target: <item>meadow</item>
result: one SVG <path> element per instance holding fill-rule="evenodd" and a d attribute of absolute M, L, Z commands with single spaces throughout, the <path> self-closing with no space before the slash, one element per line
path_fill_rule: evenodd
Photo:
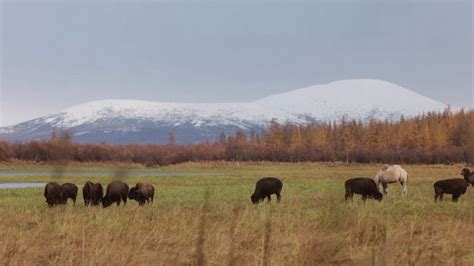
<path fill-rule="evenodd" d="M 7 265 L 126 265 L 130 264 L 149 265 L 397 265 L 474 265 L 474 188 L 470 187 L 457 204 L 448 197 L 441 203 L 433 203 L 433 181 L 449 177 L 458 177 L 463 165 L 404 165 L 409 174 L 408 197 L 402 198 L 400 184 L 389 185 L 390 195 L 381 202 L 368 201 L 364 204 L 356 194 L 353 203 L 344 202 L 344 180 L 356 176 L 374 177 L 381 165 L 358 164 L 290 163 L 187 163 L 154 170 L 176 170 L 181 174 L 136 176 L 131 172 L 119 172 L 111 176 L 72 175 L 40 176 L 20 175 L 0 177 L 0 182 L 71 182 L 81 185 L 90 180 L 105 185 L 113 179 L 121 179 L 132 186 L 139 180 L 155 185 L 155 202 L 142 208 L 134 201 L 129 201 L 126 206 L 104 208 L 98 207 L 84 207 L 80 186 L 77 204 L 48 209 L 41 188 L 13 189 L 0 189 L 0 261 Z M 277 176 L 284 182 L 281 205 L 274 199 L 254 207 L 250 201 L 256 181 L 263 176 Z"/>

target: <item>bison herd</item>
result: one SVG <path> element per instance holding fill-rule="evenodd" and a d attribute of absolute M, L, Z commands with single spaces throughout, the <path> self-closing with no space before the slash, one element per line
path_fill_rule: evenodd
<path fill-rule="evenodd" d="M 74 206 L 76 202 L 77 193 L 78 189 L 76 185 L 71 183 L 67 183 L 60 185 L 55 182 L 51 182 L 46 185 L 44 193 L 48 206 L 52 207 L 59 204 L 66 204 L 68 199 L 72 199 Z"/>
<path fill-rule="evenodd" d="M 83 187 L 83 195 L 85 206 L 96 206 L 101 204 L 104 208 L 116 203 L 118 207 L 121 202 L 125 205 L 128 199 L 136 200 L 141 207 L 146 203 L 152 203 L 154 198 L 154 187 L 150 184 L 140 182 L 131 188 L 125 183 L 121 181 L 114 181 L 107 185 L 105 196 L 101 184 L 87 181 Z M 384 165 L 374 178 L 364 177 L 357 177 L 346 180 L 344 184 L 345 192 L 345 200 L 352 200 L 354 194 L 358 194 L 362 196 L 362 200 L 373 199 L 380 201 L 388 194 L 388 184 L 399 182 L 402 187 L 402 192 L 405 197 L 407 194 L 408 173 L 399 165 Z M 444 194 L 452 194 L 452 201 L 457 202 L 460 196 L 465 193 L 469 185 L 474 185 L 474 173 L 467 168 L 463 168 L 460 174 L 465 178 L 452 178 L 438 181 L 434 183 L 435 201 L 442 200 Z M 44 196 L 49 207 L 53 207 L 60 204 L 66 204 L 70 198 L 75 206 L 77 196 L 78 188 L 75 184 L 67 183 L 61 185 L 55 182 L 51 182 L 45 185 Z M 281 191 L 283 187 L 282 181 L 274 177 L 266 177 L 257 181 L 254 193 L 250 196 L 252 204 L 257 204 L 266 198 L 270 202 L 272 194 L 275 194 L 279 203 L 281 199 Z M 381 185 L 383 189 L 383 195 L 379 189 Z"/>
<path fill-rule="evenodd" d="M 103 192 L 103 186 L 99 183 L 94 183 L 87 181 L 83 187 L 83 197 L 85 206 L 96 206 L 101 204 L 104 208 L 116 203 L 118 207 L 123 200 L 124 206 L 127 202 L 127 199 L 132 199 L 137 201 L 140 206 L 146 203 L 153 202 L 154 192 L 154 187 L 150 184 L 140 182 L 130 189 L 128 185 L 121 181 L 113 181 L 107 186 L 105 196 Z M 75 184 L 67 183 L 60 185 L 55 182 L 51 182 L 45 185 L 44 196 L 49 207 L 54 207 L 55 205 L 66 204 L 68 199 L 71 198 L 75 206 L 78 188 Z"/>
<path fill-rule="evenodd" d="M 407 196 L 407 188 L 408 174 L 401 166 L 397 165 L 387 166 L 385 164 L 377 174 L 374 179 L 366 177 L 351 178 L 345 182 L 345 200 L 352 199 L 354 193 L 362 195 L 362 200 L 369 198 L 378 200 L 382 200 L 383 194 L 379 192 L 379 186 L 382 185 L 384 194 L 388 195 L 388 184 L 399 182 L 403 189 L 403 195 Z M 474 172 L 471 172 L 467 167 L 461 170 L 461 175 L 465 178 L 452 178 L 438 181 L 434 183 L 435 201 L 442 200 L 444 194 L 452 194 L 452 202 L 457 202 L 460 196 L 465 193 L 469 185 L 474 185 Z"/>

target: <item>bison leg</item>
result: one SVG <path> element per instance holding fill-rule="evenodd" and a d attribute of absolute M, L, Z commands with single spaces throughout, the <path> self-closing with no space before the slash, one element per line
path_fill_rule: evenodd
<path fill-rule="evenodd" d="M 277 194 L 276 192 L 277 198 L 277 202 L 280 203 L 281 199 L 281 195 L 279 191 Z"/>
<path fill-rule="evenodd" d="M 126 205 L 127 201 L 127 194 L 123 194 L 125 195 L 122 195 L 122 199 L 124 203 L 124 207 Z"/>
<path fill-rule="evenodd" d="M 460 194 L 453 194 L 452 197 L 452 201 L 454 202 L 458 202 L 459 196 L 460 198 Z"/>
<path fill-rule="evenodd" d="M 271 200 L 271 195 L 268 195 L 267 198 L 268 202 L 272 201 Z"/>
<path fill-rule="evenodd" d="M 365 202 L 367 199 L 367 195 L 365 194 L 362 195 L 362 200 Z"/>

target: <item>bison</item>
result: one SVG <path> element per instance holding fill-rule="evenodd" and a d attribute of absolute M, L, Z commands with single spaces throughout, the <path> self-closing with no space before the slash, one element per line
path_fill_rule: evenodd
<path fill-rule="evenodd" d="M 271 200 L 271 196 L 272 194 L 276 194 L 277 198 L 277 202 L 280 202 L 281 198 L 280 194 L 282 189 L 283 183 L 278 178 L 272 177 L 266 177 L 257 181 L 254 193 L 251 197 L 251 200 L 253 204 L 257 204 L 261 201 L 262 201 L 266 198 L 267 198 L 269 202 Z"/>
<path fill-rule="evenodd" d="M 135 187 L 131 188 L 128 195 L 129 199 L 131 199 L 136 200 L 139 204 L 141 206 L 145 204 L 145 202 L 148 203 L 153 202 L 154 194 L 154 188 L 151 184 L 143 183 L 139 182 L 141 183 L 137 183 Z"/>
<path fill-rule="evenodd" d="M 87 181 L 83 188 L 83 195 L 85 206 L 95 206 L 100 204 L 102 200 L 103 196 L 103 188 L 101 184 L 99 183 L 93 183 L 89 181 Z"/>
<path fill-rule="evenodd" d="M 374 179 L 378 187 L 382 184 L 384 194 L 388 195 L 388 184 L 393 183 L 400 182 L 401 186 L 403 187 L 402 191 L 402 195 L 405 196 L 407 195 L 407 189 L 408 173 L 399 165 L 384 165 L 381 169 L 377 174 Z"/>
<path fill-rule="evenodd" d="M 102 204 L 104 208 L 109 206 L 115 202 L 118 206 L 120 205 L 121 201 L 123 201 L 125 206 L 127 202 L 127 198 L 129 190 L 129 186 L 123 182 L 121 181 L 114 181 L 108 185 L 106 190 L 106 194 L 105 196 L 102 200 Z"/>
<path fill-rule="evenodd" d="M 77 196 L 78 188 L 75 184 L 69 183 L 65 183 L 61 185 L 62 191 L 62 200 L 64 204 L 66 204 L 68 199 L 72 199 L 73 201 L 73 205 L 75 205 Z"/>
<path fill-rule="evenodd" d="M 349 179 L 345 183 L 345 200 L 347 201 L 348 199 L 353 200 L 353 194 L 362 194 L 362 199 L 364 202 L 368 198 L 373 198 L 377 200 L 381 201 L 383 197 L 383 194 L 379 192 L 376 182 L 373 179 L 365 177 L 358 177 Z"/>
<path fill-rule="evenodd" d="M 63 203 L 62 186 L 55 182 L 51 182 L 45 185 L 44 195 L 46 199 L 46 201 L 49 207 L 53 207 L 56 205 L 61 204 Z"/>
<path fill-rule="evenodd" d="M 474 186 L 474 172 L 471 172 L 470 169 L 466 168 L 463 168 L 461 172 L 461 174 L 467 182 Z"/>
<path fill-rule="evenodd" d="M 435 194 L 434 201 L 435 199 L 435 203 L 438 199 L 442 201 L 443 199 L 443 195 L 446 194 L 452 194 L 452 200 L 453 202 L 457 202 L 460 196 L 464 194 L 466 191 L 469 184 L 466 180 L 458 178 L 450 178 L 452 179 L 447 179 L 438 181 L 434 183 L 434 188 Z"/>

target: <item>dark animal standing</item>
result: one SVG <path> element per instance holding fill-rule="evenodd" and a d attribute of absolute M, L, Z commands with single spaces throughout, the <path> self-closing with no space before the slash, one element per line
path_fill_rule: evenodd
<path fill-rule="evenodd" d="M 75 205 L 77 196 L 78 188 L 75 184 L 70 183 L 66 183 L 61 185 L 62 191 L 62 199 L 64 204 L 67 204 L 67 200 L 70 199 L 74 200 L 73 201 L 73 205 Z"/>
<path fill-rule="evenodd" d="M 141 206 L 147 203 L 153 202 L 154 194 L 154 188 L 151 184 L 143 183 L 137 183 L 135 187 L 131 188 L 128 195 L 129 199 L 133 199 L 137 201 L 139 204 Z"/>
<path fill-rule="evenodd" d="M 451 179 L 441 180 L 434 183 L 435 198 L 434 196 L 435 203 L 438 199 L 439 198 L 442 202 L 443 198 L 443 194 L 452 194 L 452 200 L 453 202 L 457 202 L 460 196 L 464 194 L 466 191 L 469 184 L 466 180 L 458 178 L 453 178 Z"/>
<path fill-rule="evenodd" d="M 376 182 L 373 179 L 364 177 L 358 177 L 349 179 L 345 183 L 345 198 L 346 202 L 349 198 L 352 202 L 353 194 L 362 194 L 362 199 L 364 202 L 368 198 L 373 198 L 377 200 L 381 201 L 383 197 L 383 194 L 379 192 Z"/>
<path fill-rule="evenodd" d="M 467 182 L 474 186 L 474 172 L 472 172 L 467 168 L 463 168 L 461 172 L 461 174 Z"/>
<path fill-rule="evenodd" d="M 102 200 L 103 196 L 103 188 L 101 184 L 99 183 L 93 183 L 89 181 L 87 181 L 83 188 L 83 195 L 85 206 L 95 206 L 100 204 Z"/>
<path fill-rule="evenodd" d="M 123 201 L 125 206 L 127 202 L 127 198 L 129 190 L 129 186 L 123 182 L 121 181 L 114 181 L 108 185 L 106 190 L 106 194 L 102 201 L 102 204 L 104 208 L 109 206 L 115 202 L 119 207 L 121 201 Z"/>
<path fill-rule="evenodd" d="M 62 186 L 55 182 L 51 182 L 45 185 L 44 195 L 46 199 L 46 201 L 49 207 L 53 207 L 56 205 L 61 204 L 63 203 L 62 190 Z"/>
<path fill-rule="evenodd" d="M 261 179 L 257 181 L 255 190 L 252 196 L 251 195 L 251 200 L 253 204 L 257 204 L 261 201 L 263 201 L 266 197 L 270 202 L 271 200 L 271 196 L 272 194 L 276 194 L 277 198 L 277 202 L 280 202 L 281 198 L 280 194 L 282 189 L 283 184 L 278 178 L 272 177 L 267 177 Z"/>

